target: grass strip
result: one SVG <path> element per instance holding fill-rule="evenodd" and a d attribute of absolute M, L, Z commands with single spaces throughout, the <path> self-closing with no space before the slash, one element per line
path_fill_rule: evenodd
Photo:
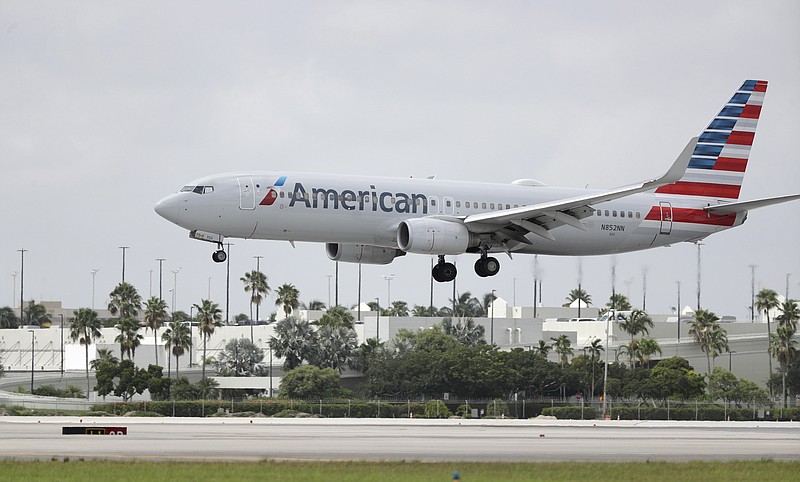
<path fill-rule="evenodd" d="M 265 461 L 257 463 L 123 462 L 92 460 L 59 459 L 48 461 L 0 461 L 0 481 L 45 481 L 56 480 L 63 482 L 92 480 L 193 482 L 206 480 L 239 482 L 253 480 L 288 480 L 302 482 L 421 481 L 451 481 L 454 471 L 458 471 L 463 482 L 492 481 L 566 481 L 572 480 L 657 481 L 723 481 L 794 480 L 800 470 L 800 462 L 751 461 L 670 463 L 663 462 L 609 463 L 581 462 L 546 463 L 442 463 L 396 462 L 286 462 Z"/>

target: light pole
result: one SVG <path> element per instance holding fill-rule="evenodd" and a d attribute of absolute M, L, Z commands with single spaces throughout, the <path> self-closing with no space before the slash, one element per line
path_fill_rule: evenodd
<path fill-rule="evenodd" d="M 375 297 L 376 305 L 377 318 L 376 329 L 376 339 L 379 343 L 379 336 L 380 316 L 380 309 L 379 298 Z"/>
<path fill-rule="evenodd" d="M 210 275 L 208 278 L 208 284 L 207 299 L 211 300 L 211 284 L 212 278 Z"/>
<path fill-rule="evenodd" d="M 95 308 L 95 295 L 96 279 L 96 275 L 99 270 L 100 269 L 93 269 L 91 270 L 92 280 L 92 310 L 96 309 Z"/>
<path fill-rule="evenodd" d="M 18 250 L 21 254 L 20 285 L 20 324 L 24 324 L 23 308 L 24 310 L 24 254 L 29 250 L 23 249 Z"/>
<path fill-rule="evenodd" d="M 331 308 L 331 281 L 333 276 L 331 275 L 327 275 L 328 281 L 328 302 L 327 307 L 330 308 Z"/>
<path fill-rule="evenodd" d="M 230 257 L 231 251 L 230 249 L 232 245 L 231 243 L 226 243 L 228 255 L 226 259 L 226 319 L 226 325 L 230 325 L 229 318 L 230 292 Z"/>
<path fill-rule="evenodd" d="M 605 351 L 604 381 L 603 392 L 603 403 L 602 407 L 603 417 L 605 418 L 607 410 L 607 389 L 608 371 L 609 341 L 611 335 L 610 332 L 610 323 L 611 317 L 607 317 L 607 322 L 606 330 Z M 616 319 L 615 287 L 616 275 L 616 259 L 613 259 L 611 272 L 612 280 L 612 295 L 611 299 L 612 305 L 612 317 Z"/>
<path fill-rule="evenodd" d="M 751 295 L 750 316 L 750 320 L 752 324 L 754 322 L 754 318 L 755 290 L 755 271 L 756 265 L 749 265 L 751 272 Z"/>
<path fill-rule="evenodd" d="M 163 300 L 162 290 L 163 286 L 163 263 L 165 260 L 165 258 L 157 258 L 156 260 L 158 261 L 159 265 L 159 300 Z"/>
<path fill-rule="evenodd" d="M 35 332 L 32 330 L 27 330 L 32 334 L 31 357 L 31 392 L 33 395 L 34 385 L 34 367 L 35 359 L 34 355 L 35 337 Z"/>
<path fill-rule="evenodd" d="M 700 310 L 701 304 L 701 246 L 705 244 L 699 241 L 697 243 L 697 306 L 696 310 Z"/>
<path fill-rule="evenodd" d="M 64 316 L 63 314 L 59 314 L 61 322 L 60 326 L 61 344 L 61 374 L 63 378 L 64 370 Z"/>
<path fill-rule="evenodd" d="M 680 342 L 680 333 L 681 313 L 682 309 L 681 308 L 681 298 L 680 281 L 676 281 L 677 287 L 677 328 L 676 351 L 676 356 L 678 356 L 678 346 L 677 346 Z"/>
<path fill-rule="evenodd" d="M 496 290 L 492 290 L 491 293 L 492 296 L 491 301 L 491 312 L 490 333 L 490 344 L 494 345 L 493 344 L 493 340 L 494 328 L 493 329 L 494 321 L 494 304 L 495 294 Z"/>
<path fill-rule="evenodd" d="M 13 270 L 12 275 L 13 279 L 12 288 L 12 309 L 16 309 L 16 280 L 18 272 Z"/>
<path fill-rule="evenodd" d="M 192 342 L 192 346 L 194 345 L 193 340 L 193 315 L 194 305 L 190 306 L 190 316 L 189 320 L 190 334 L 190 339 Z M 192 347 L 190 347 L 189 352 L 189 365 L 191 368 L 192 364 Z"/>
<path fill-rule="evenodd" d="M 260 273 L 260 259 L 264 258 L 262 257 L 264 256 L 254 256 L 257 262 L 257 267 L 256 271 Z M 256 318 L 255 322 L 259 321 L 260 317 L 259 313 L 260 303 L 256 303 Z M 251 324 L 251 330 L 252 328 L 252 322 Z"/>
<path fill-rule="evenodd" d="M 174 313 L 176 309 L 177 303 L 177 275 L 182 268 L 178 267 L 176 270 L 172 270 L 174 277 L 174 281 L 172 293 L 172 303 L 173 321 L 174 319 Z"/>
<path fill-rule="evenodd" d="M 729 351 L 729 372 L 732 372 L 732 354 L 736 353 L 736 351 Z"/>
<path fill-rule="evenodd" d="M 394 278 L 395 277 L 394 273 L 389 275 L 383 275 L 383 277 L 387 282 L 387 309 L 392 306 L 391 305 L 391 282 Z"/>
<path fill-rule="evenodd" d="M 122 250 L 122 281 L 124 284 L 125 280 L 126 258 L 126 250 L 130 248 L 129 246 L 121 246 L 118 248 Z"/>
<path fill-rule="evenodd" d="M 513 279 L 512 298 L 512 303 L 515 308 L 516 306 L 516 285 L 517 279 L 515 276 Z"/>

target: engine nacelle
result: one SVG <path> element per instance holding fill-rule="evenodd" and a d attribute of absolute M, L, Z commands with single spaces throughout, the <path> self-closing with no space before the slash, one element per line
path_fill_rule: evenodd
<path fill-rule="evenodd" d="M 396 249 L 370 245 L 354 244 L 326 243 L 326 253 L 330 260 L 354 263 L 373 264 L 385 265 L 391 263 L 393 259 L 399 256 L 403 256 L 407 253 Z"/>
<path fill-rule="evenodd" d="M 425 218 L 413 218 L 401 222 L 397 231 L 397 240 L 399 248 L 406 252 L 421 254 L 448 255 L 456 255 L 465 253 L 468 248 L 478 246 L 480 242 L 479 237 L 471 232 L 461 223 L 439 219 Z"/>

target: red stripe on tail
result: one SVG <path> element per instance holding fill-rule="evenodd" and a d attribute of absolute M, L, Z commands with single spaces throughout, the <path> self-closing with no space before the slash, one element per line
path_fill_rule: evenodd
<path fill-rule="evenodd" d="M 656 189 L 656 193 L 665 194 L 688 195 L 722 198 L 738 199 L 741 187 L 737 185 L 718 184 L 706 183 L 677 181 L 676 183 L 660 187 Z"/>
<path fill-rule="evenodd" d="M 672 222 L 692 223 L 697 224 L 723 226 L 733 226 L 736 219 L 736 214 L 730 214 L 722 215 L 709 213 L 701 209 L 681 208 L 672 207 Z M 661 206 L 652 206 L 644 220 L 657 221 L 661 220 Z"/>

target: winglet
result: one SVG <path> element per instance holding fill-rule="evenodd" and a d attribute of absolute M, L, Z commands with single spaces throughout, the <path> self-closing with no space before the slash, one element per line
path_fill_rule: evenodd
<path fill-rule="evenodd" d="M 648 182 L 645 184 L 654 187 L 658 187 L 663 185 L 675 183 L 683 177 L 690 162 L 691 158 L 700 137 L 694 137 L 689 142 L 666 173 L 660 178 Z"/>

